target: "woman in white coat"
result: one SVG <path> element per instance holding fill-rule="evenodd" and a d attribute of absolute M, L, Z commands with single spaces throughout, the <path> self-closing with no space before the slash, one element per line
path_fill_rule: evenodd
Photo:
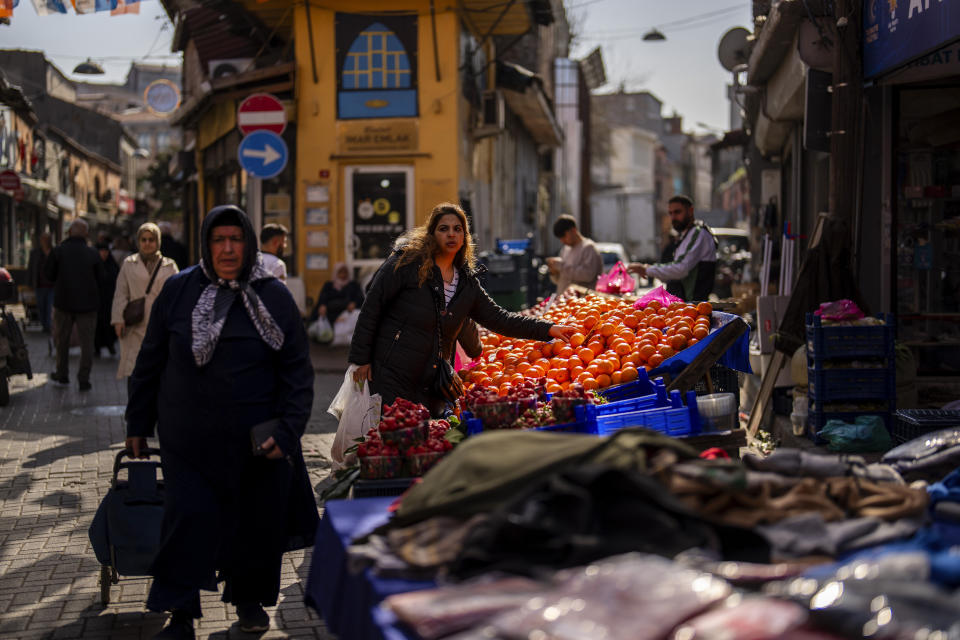
<path fill-rule="evenodd" d="M 160 254 L 161 234 L 159 227 L 154 223 L 146 222 L 137 230 L 138 252 L 127 257 L 122 264 L 118 278 L 112 306 L 111 322 L 120 341 L 121 356 L 117 374 L 118 379 L 127 378 L 133 371 L 151 314 L 152 305 L 159 294 L 166 279 L 178 272 L 178 267 L 172 259 L 164 257 Z M 123 312 L 129 302 L 145 296 L 144 319 L 134 326 L 125 326 Z M 159 264 L 159 269 L 149 292 L 146 291 L 152 275 Z"/>

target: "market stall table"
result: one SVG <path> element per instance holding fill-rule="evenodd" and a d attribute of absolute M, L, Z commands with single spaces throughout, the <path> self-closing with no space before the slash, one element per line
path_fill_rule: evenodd
<path fill-rule="evenodd" d="M 389 611 L 380 607 L 381 600 L 393 594 L 435 587 L 435 582 L 398 579 L 387 579 L 376 576 L 368 569 L 355 575 L 349 571 L 347 550 L 352 540 L 387 522 L 390 516 L 388 508 L 396 498 L 388 497 L 326 502 L 324 515 L 318 529 L 305 596 L 306 603 L 313 608 L 323 617 L 328 628 L 342 638 L 365 640 L 414 640 L 418 636 L 399 627 L 395 616 Z"/>

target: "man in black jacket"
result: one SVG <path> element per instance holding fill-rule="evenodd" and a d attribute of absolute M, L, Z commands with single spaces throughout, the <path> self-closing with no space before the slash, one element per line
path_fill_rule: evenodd
<path fill-rule="evenodd" d="M 91 390 L 90 377 L 93 361 L 93 352 L 99 296 L 98 284 L 102 268 L 98 252 L 87 244 L 88 224 L 78 217 L 70 226 L 68 238 L 52 251 L 44 266 L 44 271 L 48 280 L 54 282 L 54 335 L 56 347 L 56 369 L 50 379 L 62 385 L 69 384 L 68 369 L 68 358 L 73 324 L 77 325 L 81 349 L 78 378 L 80 392 Z"/>

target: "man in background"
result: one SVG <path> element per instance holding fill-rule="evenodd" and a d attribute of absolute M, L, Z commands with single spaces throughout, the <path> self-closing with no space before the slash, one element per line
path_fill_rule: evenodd
<path fill-rule="evenodd" d="M 561 250 L 559 257 L 547 258 L 547 264 L 552 277 L 557 285 L 557 292 L 561 295 L 572 283 L 595 289 L 597 278 L 603 273 L 603 264 L 601 255 L 594 242 L 580 234 L 576 221 L 572 216 L 565 214 L 558 217 L 554 224 L 553 233 L 565 245 Z"/>
<path fill-rule="evenodd" d="M 287 276 L 286 265 L 283 260 L 284 255 L 287 248 L 287 242 L 289 231 L 284 225 L 271 223 L 263 226 L 260 235 L 261 252 L 263 256 L 263 261 L 266 271 L 285 283 Z"/>
<path fill-rule="evenodd" d="M 686 195 L 677 195 L 668 200 L 668 213 L 671 219 L 671 225 L 679 234 L 679 239 L 671 256 L 660 263 L 651 265 L 632 263 L 627 268 L 643 277 L 656 278 L 666 283 L 668 292 L 687 301 L 706 301 L 713 290 L 716 274 L 717 242 L 710 229 L 706 224 L 694 218 L 694 202 Z"/>
<path fill-rule="evenodd" d="M 176 263 L 178 270 L 182 270 L 189 266 L 189 262 L 188 251 L 185 245 L 180 242 L 173 236 L 171 223 L 167 221 L 162 221 L 157 224 L 161 231 L 161 241 L 160 245 L 163 247 L 163 254 L 167 257 L 171 259 Z M 118 264 L 122 264 L 121 260 Z"/>
<path fill-rule="evenodd" d="M 53 326 L 56 348 L 56 369 L 49 379 L 61 385 L 69 385 L 68 360 L 73 325 L 77 325 L 81 351 L 78 373 L 79 391 L 87 391 L 91 389 L 90 377 L 93 361 L 94 342 L 99 301 L 99 285 L 102 269 L 100 255 L 87 243 L 88 225 L 84 220 L 77 218 L 69 227 L 68 237 L 51 252 L 44 266 L 45 277 L 54 283 L 54 302 Z"/>

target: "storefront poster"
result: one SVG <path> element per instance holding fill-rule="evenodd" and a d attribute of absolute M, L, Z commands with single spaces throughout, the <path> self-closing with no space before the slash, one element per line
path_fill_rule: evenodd
<path fill-rule="evenodd" d="M 329 245 L 329 233 L 324 230 L 319 231 L 307 231 L 307 248 L 327 248 Z"/>
<path fill-rule="evenodd" d="M 329 211 L 328 207 L 317 207 L 315 208 L 308 208 L 306 211 L 306 225 L 329 225 Z"/>
<path fill-rule="evenodd" d="M 329 190 L 327 185 L 323 184 L 311 184 L 306 186 L 305 198 L 306 202 L 329 202 Z"/>
<path fill-rule="evenodd" d="M 863 37 L 864 75 L 869 78 L 882 74 L 942 46 L 951 41 L 960 38 L 960 0 L 864 0 Z"/>
<path fill-rule="evenodd" d="M 395 239 L 406 230 L 407 213 L 406 182 L 406 174 L 399 172 L 358 172 L 353 175 L 353 198 L 352 227 L 355 240 L 355 258 L 365 260 L 386 258 Z"/>
<path fill-rule="evenodd" d="M 326 253 L 307 254 L 306 268 L 309 270 L 324 271 L 329 269 L 329 257 Z"/>

